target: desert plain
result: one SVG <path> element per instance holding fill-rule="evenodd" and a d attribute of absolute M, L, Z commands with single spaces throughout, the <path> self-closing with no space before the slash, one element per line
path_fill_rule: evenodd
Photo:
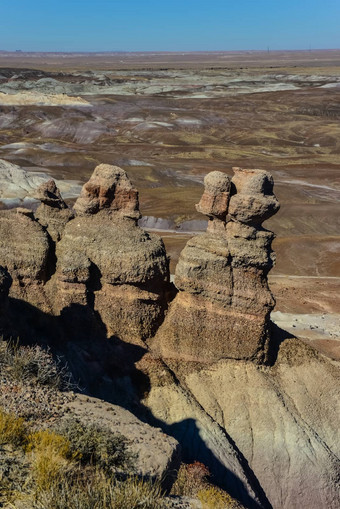
<path fill-rule="evenodd" d="M 233 175 L 233 167 L 266 169 L 272 173 L 281 209 L 275 217 L 263 225 L 277 234 L 273 247 L 277 257 L 276 265 L 270 274 L 270 285 L 277 301 L 273 319 L 283 328 L 313 344 L 323 353 L 336 359 L 340 354 L 340 50 L 292 52 L 133 53 L 74 54 L 12 53 L 0 52 L 0 159 L 18 165 L 26 171 L 29 179 L 49 175 L 58 181 L 64 197 L 71 203 L 98 163 L 115 164 L 125 169 L 140 193 L 141 225 L 162 235 L 174 271 L 180 252 L 189 238 L 206 229 L 206 220 L 194 209 L 202 193 L 203 178 L 210 171 L 217 170 Z M 0 201 L 2 208 L 26 203 L 30 193 L 18 181 L 15 189 L 0 165 Z"/>

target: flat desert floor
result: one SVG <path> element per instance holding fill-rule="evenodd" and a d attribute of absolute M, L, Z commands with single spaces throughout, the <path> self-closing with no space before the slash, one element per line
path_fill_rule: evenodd
<path fill-rule="evenodd" d="M 205 229 L 205 219 L 194 210 L 202 192 L 203 177 L 210 171 L 219 170 L 232 175 L 232 166 L 268 169 L 274 176 L 276 194 L 281 204 L 280 213 L 263 225 L 277 234 L 273 247 L 277 254 L 277 263 L 270 276 L 271 287 L 277 299 L 275 320 L 293 333 L 312 341 L 331 355 L 337 356 L 340 335 L 340 50 L 312 51 L 301 52 L 132 53 L 66 54 L 0 53 L 0 158 L 19 165 L 30 172 L 44 172 L 55 178 L 75 183 L 74 189 L 87 180 L 97 164 L 104 162 L 124 167 L 139 190 L 144 227 L 160 233 L 171 257 L 171 269 L 173 273 L 180 251 L 189 238 Z M 331 316 L 332 324 L 323 317 Z"/>

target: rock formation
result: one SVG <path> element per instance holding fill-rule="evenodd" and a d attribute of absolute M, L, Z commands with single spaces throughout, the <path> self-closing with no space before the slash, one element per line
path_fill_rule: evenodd
<path fill-rule="evenodd" d="M 176 269 L 175 284 L 179 292 L 171 305 L 166 318 L 158 332 L 153 346 L 159 350 L 162 357 L 203 362 L 211 362 L 224 358 L 268 360 L 269 336 L 269 317 L 275 303 L 267 283 L 267 275 L 274 262 L 270 246 L 274 235 L 261 227 L 261 223 L 277 212 L 279 205 L 273 193 L 273 181 L 270 173 L 260 170 L 243 170 L 235 167 L 233 180 L 221 172 L 213 172 L 207 175 L 204 182 L 205 190 L 197 209 L 209 217 L 207 233 L 191 238 L 182 252 Z"/>
<path fill-rule="evenodd" d="M 339 442 L 337 436 L 339 408 L 337 363 L 326 359 L 297 339 L 284 335 L 278 339 L 269 334 L 269 314 L 275 303 L 267 284 L 267 275 L 275 259 L 270 247 L 274 234 L 262 228 L 262 222 L 278 211 L 278 203 L 273 193 L 273 180 L 267 171 L 234 169 L 233 179 L 220 172 L 211 172 L 205 179 L 205 192 L 196 208 L 209 218 L 207 232 L 190 240 L 182 252 L 176 271 L 175 284 L 179 292 L 168 305 L 169 276 L 168 261 L 162 240 L 136 226 L 139 217 L 138 194 L 121 168 L 100 164 L 82 191 L 73 212 L 67 208 L 53 180 L 47 182 L 36 192 L 42 203 L 35 214 L 27 209 L 0 211 L 0 335 L 12 319 L 31 339 L 48 342 L 65 357 L 76 380 L 85 381 L 86 392 L 129 408 L 163 431 L 150 431 L 160 457 L 155 470 L 148 440 L 140 446 L 146 458 L 139 470 L 142 474 L 159 475 L 178 465 L 178 443 L 170 438 L 163 448 L 163 433 L 173 436 L 181 445 L 185 461 L 201 461 L 207 465 L 218 483 L 249 508 L 297 509 L 301 507 L 337 509 L 338 505 Z M 131 439 L 141 440 L 146 430 L 127 414 L 118 419 L 126 422 L 131 431 Z M 87 407 L 82 406 L 71 410 L 85 415 Z M 271 356 L 274 345 L 276 357 Z"/>
<path fill-rule="evenodd" d="M 169 279 L 168 261 L 162 240 L 158 236 L 147 233 L 136 225 L 140 216 L 137 190 L 133 188 L 125 171 L 117 167 L 103 164 L 97 167 L 89 181 L 83 187 L 81 194 L 74 207 L 77 218 L 64 202 L 54 181 L 50 180 L 44 183 L 36 190 L 35 197 L 42 202 L 35 214 L 31 210 L 1 211 L 0 263 L 7 267 L 13 279 L 11 296 L 28 302 L 41 310 L 67 319 L 68 325 L 73 322 L 72 330 L 85 328 L 92 322 L 105 327 L 107 335 L 144 345 L 143 340 L 153 335 L 162 318 L 167 304 L 165 296 Z"/>
<path fill-rule="evenodd" d="M 162 318 L 166 306 L 165 293 L 169 278 L 168 262 L 162 240 L 158 236 L 146 233 L 135 224 L 140 216 L 138 201 L 138 192 L 132 186 L 124 170 L 113 166 L 101 165 L 96 168 L 92 177 L 84 186 L 80 197 L 77 201 L 74 208 L 78 215 L 75 220 L 67 223 L 62 240 L 57 244 L 56 254 L 57 258 L 56 282 L 58 295 L 56 312 L 74 305 L 90 306 L 100 317 L 105 326 L 109 336 L 114 335 L 126 341 L 143 344 L 142 340 L 153 335 Z"/>
<path fill-rule="evenodd" d="M 41 204 L 36 211 L 35 216 L 40 224 L 45 227 L 54 242 L 58 242 L 61 238 L 64 229 L 67 222 L 74 217 L 73 212 L 69 209 L 64 200 L 63 200 L 54 180 L 50 179 L 39 186 L 35 193 L 34 197 L 39 200 Z"/>
<path fill-rule="evenodd" d="M 6 267 L 13 281 L 10 291 L 10 296 L 19 299 L 26 301 L 44 311 L 49 312 L 51 308 L 46 298 L 44 285 L 48 281 L 53 262 L 49 235 L 42 225 L 35 220 L 33 212 L 27 209 L 19 208 L 17 210 L 0 211 L 0 227 L 1 231 L 0 240 L 0 262 L 2 266 Z"/>

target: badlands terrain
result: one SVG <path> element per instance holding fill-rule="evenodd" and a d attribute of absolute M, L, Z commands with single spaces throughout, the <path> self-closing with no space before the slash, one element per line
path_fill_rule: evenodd
<path fill-rule="evenodd" d="M 161 480 L 168 489 L 179 483 L 183 469 L 209 469 L 214 486 L 207 489 L 229 503 L 204 503 L 196 490 L 193 501 L 183 499 L 189 492 L 170 492 L 169 507 L 283 509 L 337 509 L 339 497 L 338 380 L 340 296 L 339 173 L 340 51 L 175 54 L 50 54 L 0 53 L 0 309 L 0 331 L 6 340 L 20 337 L 20 346 L 4 341 L 0 346 L 0 403 L 5 410 L 26 418 L 26 426 L 47 427 L 47 432 L 69 415 L 85 425 L 96 423 L 124 435 L 134 450 L 136 475 Z M 76 392 L 42 389 L 38 377 L 13 379 L 15 362 L 51 354 L 66 361 Z M 28 489 L 24 478 L 15 477 L 12 453 L 27 467 L 31 457 L 5 443 L 6 468 L 0 471 L 0 478 Z M 53 492 L 43 489 L 53 503 Z M 50 353 L 38 353 L 48 346 Z"/>
<path fill-rule="evenodd" d="M 275 192 L 281 204 L 281 211 L 265 225 L 278 235 L 273 245 L 278 258 L 270 277 L 271 287 L 278 301 L 273 318 L 293 332 L 309 339 L 331 355 L 338 355 L 340 297 L 340 177 L 340 105 L 340 50 L 295 52 L 171 53 L 44 54 L 0 52 L 0 158 L 26 170 L 25 185 L 9 183 L 6 171 L 2 170 L 0 195 L 2 207 L 13 206 L 30 194 L 34 186 L 48 175 L 56 179 L 64 198 L 72 202 L 98 163 L 116 164 L 125 169 L 140 192 L 142 226 L 159 232 L 165 242 L 173 273 L 180 252 L 189 238 L 207 227 L 204 219 L 194 208 L 201 194 L 204 175 L 210 171 L 219 170 L 231 175 L 233 166 L 264 169 L 271 172 L 275 181 Z"/>

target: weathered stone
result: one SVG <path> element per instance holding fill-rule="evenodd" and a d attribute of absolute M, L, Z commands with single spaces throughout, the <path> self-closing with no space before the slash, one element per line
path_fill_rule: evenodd
<path fill-rule="evenodd" d="M 48 235 L 43 228 L 34 218 L 32 211 L 24 209 L 5 211 L 0 211 L 0 264 L 8 269 L 13 281 L 10 291 L 10 296 L 27 301 L 45 311 L 50 311 L 50 306 L 45 294 L 44 285 L 47 280 L 52 269 L 51 264 L 52 263 L 50 245 Z"/>
<path fill-rule="evenodd" d="M 118 214 L 122 217 L 126 217 L 138 220 L 141 216 L 139 210 L 138 192 L 131 184 L 125 171 L 118 167 L 105 164 L 97 166 L 89 181 L 83 186 L 81 195 L 76 202 L 74 208 L 78 215 L 95 214 L 103 209 L 107 209 Z"/>
<path fill-rule="evenodd" d="M 153 335 L 163 316 L 166 305 L 166 292 L 169 279 L 168 261 L 162 240 L 158 236 L 147 233 L 136 225 L 136 220 L 139 216 L 137 191 L 133 189 L 125 172 L 119 168 L 106 165 L 100 165 L 83 189 L 82 195 L 77 202 L 76 210 L 80 215 L 66 225 L 63 237 L 56 247 L 57 269 L 54 280 L 59 295 L 55 302 L 54 313 L 60 313 L 64 308 L 73 304 L 86 305 L 97 313 L 104 325 L 109 336 L 115 335 L 126 341 L 142 344 L 143 340 Z M 76 289 L 73 302 L 72 297 L 72 288 Z"/>
<path fill-rule="evenodd" d="M 232 183 L 236 190 L 236 194 L 231 197 L 228 212 L 232 218 L 242 223 L 253 225 L 261 225 L 263 221 L 269 218 L 279 210 L 279 204 L 273 192 L 273 179 L 269 172 L 262 170 L 253 170 L 237 168 L 233 168 L 234 176 L 232 179 Z"/>
<path fill-rule="evenodd" d="M 42 202 L 41 203 L 34 216 L 38 219 L 39 223 L 45 227 L 54 242 L 58 242 L 60 240 L 65 227 L 66 223 L 72 219 L 74 215 L 62 198 L 59 190 L 54 180 L 50 179 L 49 181 L 43 183 L 36 191 L 34 197 Z"/>
<path fill-rule="evenodd" d="M 272 192 L 273 183 L 270 175 L 260 170 L 245 170 L 235 169 L 235 176 L 232 181 L 241 198 L 239 208 L 235 214 L 231 213 L 233 200 L 238 198 L 238 194 L 232 195 L 229 206 L 226 200 L 222 208 L 214 208 L 214 198 L 222 195 L 229 186 L 228 177 L 216 171 L 204 178 L 206 187 L 198 209 L 212 215 L 206 233 L 191 239 L 181 253 L 177 267 L 174 281 L 179 292 L 171 304 L 164 322 L 157 333 L 153 346 L 163 358 L 178 359 L 206 363 L 225 358 L 244 359 L 255 359 L 259 362 L 267 362 L 269 358 L 269 317 L 275 303 L 274 299 L 268 287 L 267 274 L 275 261 L 270 247 L 274 236 L 271 232 L 255 227 L 279 206 Z M 256 200 L 262 205 L 260 211 L 244 200 L 251 192 L 255 193 Z M 211 212 L 218 211 L 219 217 Z M 217 185 L 221 185 L 220 192 Z"/>
<path fill-rule="evenodd" d="M 34 194 L 34 198 L 40 200 L 43 204 L 59 209 L 66 209 L 67 205 L 62 198 L 59 190 L 56 185 L 55 181 L 52 178 L 39 186 Z"/>
<path fill-rule="evenodd" d="M 200 201 L 196 206 L 197 210 L 203 214 L 207 215 L 209 217 L 216 217 L 224 220 L 227 214 L 229 201 L 231 184 L 230 179 L 226 174 L 218 171 L 214 171 L 205 176 L 204 182 L 205 190 Z"/>

